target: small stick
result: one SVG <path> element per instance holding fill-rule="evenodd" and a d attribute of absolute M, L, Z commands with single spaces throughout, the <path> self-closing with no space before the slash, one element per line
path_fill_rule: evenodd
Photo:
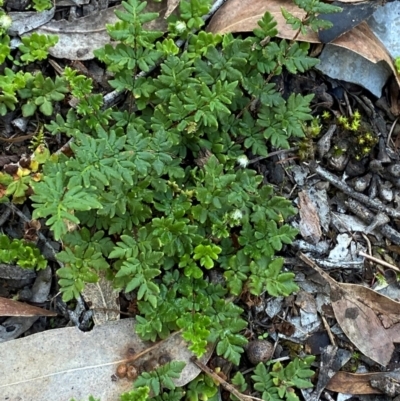
<path fill-rule="evenodd" d="M 351 197 L 361 202 L 366 205 L 395 218 L 400 218 L 400 212 L 392 208 L 388 207 L 379 201 L 372 199 L 365 195 L 355 191 L 333 174 L 319 166 L 315 161 L 311 161 L 309 165 L 311 170 L 319 175 L 331 183 L 336 187 Z"/>
<path fill-rule="evenodd" d="M 390 145 L 391 139 L 392 134 L 397 123 L 399 119 L 399 117 L 397 117 L 395 121 L 393 123 L 389 132 L 386 144 L 389 148 Z"/>
<path fill-rule="evenodd" d="M 262 399 L 248 395 L 243 394 L 241 393 L 230 384 L 228 383 L 219 376 L 208 367 L 202 363 L 194 356 L 190 360 L 205 373 L 214 380 L 218 382 L 225 389 L 231 393 L 239 399 L 243 401 L 248 401 L 252 400 L 263 401 Z"/>
<path fill-rule="evenodd" d="M 371 260 L 374 262 L 386 267 L 387 267 L 398 272 L 400 272 L 400 269 L 395 266 L 384 261 L 369 255 L 361 251 L 360 250 L 359 255 Z"/>
<path fill-rule="evenodd" d="M 321 318 L 326 331 L 330 340 L 332 345 L 335 346 L 336 346 L 336 342 L 334 338 L 328 323 L 323 315 L 321 315 Z"/>
<path fill-rule="evenodd" d="M 366 241 L 367 243 L 369 255 L 373 254 L 372 253 L 372 248 L 371 243 L 367 235 L 363 233 L 361 233 L 361 234 Z"/>
<path fill-rule="evenodd" d="M 249 160 L 247 164 L 251 164 L 271 157 L 277 155 L 284 153 L 286 153 L 298 150 L 298 147 L 294 147 L 287 149 L 283 149 L 276 151 L 274 151 L 265 156 L 260 156 Z"/>

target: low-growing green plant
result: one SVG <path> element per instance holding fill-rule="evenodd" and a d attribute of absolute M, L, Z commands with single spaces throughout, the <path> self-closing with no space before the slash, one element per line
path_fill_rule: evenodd
<path fill-rule="evenodd" d="M 35 269 L 40 270 L 47 267 L 47 261 L 41 254 L 39 249 L 34 245 L 23 240 L 15 239 L 10 239 L 6 234 L 0 234 L 0 263 L 11 264 L 15 264 L 26 269 Z"/>
<path fill-rule="evenodd" d="M 189 401 L 218 401 L 218 387 L 212 378 L 203 373 L 202 373 L 189 383 L 186 389 L 186 395 L 185 399 Z"/>
<path fill-rule="evenodd" d="M 261 363 L 255 368 L 254 373 L 251 377 L 254 382 L 254 389 L 260 392 L 263 400 L 268 401 L 282 400 L 291 401 L 299 401 L 299 398 L 295 391 L 297 389 L 313 388 L 310 378 L 314 375 L 314 371 L 310 369 L 312 363 L 315 359 L 314 355 L 303 358 L 296 358 L 285 367 L 279 362 L 274 363 L 270 371 L 265 364 Z"/>
<path fill-rule="evenodd" d="M 396 69 L 397 72 L 400 73 L 400 57 L 396 57 L 394 60 L 394 65 Z"/>
<path fill-rule="evenodd" d="M 53 6 L 53 2 L 50 0 L 32 0 L 33 2 L 33 7 L 36 11 L 40 12 L 51 9 Z"/>
<path fill-rule="evenodd" d="M 46 59 L 48 55 L 48 51 L 50 47 L 54 46 L 58 41 L 58 37 L 55 35 L 42 35 L 35 32 L 28 36 L 21 37 L 22 43 L 18 48 L 21 53 L 20 60 L 25 64 L 27 64 L 38 60 L 39 61 Z M 15 65 L 20 62 L 14 61 Z"/>
<path fill-rule="evenodd" d="M 75 139 L 71 144 L 72 158 L 62 154 L 44 165 L 42 182 L 32 183 L 33 218 L 46 218 L 55 238 L 63 241 L 64 250 L 58 256 L 65 266 L 58 273 L 64 301 L 78 296 L 86 282 L 95 282 L 103 269 L 116 288 L 135 293 L 138 309 L 136 330 L 143 339 L 154 341 L 180 329 L 195 355 L 203 355 L 209 341 L 217 341 L 217 353 L 237 364 L 247 340 L 241 333 L 248 323 L 241 317 L 242 309 L 233 302 L 226 302 L 228 296 L 238 297 L 243 291 L 258 296 L 265 292 L 272 296 L 286 296 L 297 290 L 293 274 L 283 269 L 283 258 L 276 255 L 298 232 L 284 221 L 296 212 L 290 201 L 276 194 L 272 186 L 263 185 L 263 177 L 247 167 L 247 154 L 266 155 L 271 148 L 288 148 L 291 142 L 303 137 L 308 122 L 313 120 L 310 108 L 312 95 L 292 94 L 285 99 L 271 80 L 285 69 L 294 74 L 314 66 L 318 61 L 306 55 L 310 44 L 276 40 L 276 22 L 268 12 L 264 15 L 253 35 L 246 38 L 191 31 L 201 27 L 206 2 L 180 1 L 180 17 L 172 23 L 174 28 L 171 38 L 161 32 L 145 30 L 143 24 L 156 18 L 157 14 L 144 12 L 145 3 L 131 0 L 122 3 L 124 10 L 115 11 L 120 21 L 106 27 L 116 46 L 107 45 L 95 53 L 113 75 L 109 85 L 128 94 L 129 110 L 104 109 L 101 95 L 92 93 L 91 81 L 67 69 L 58 86 L 49 82 L 48 96 L 34 94 L 40 87 L 30 84 L 19 94 L 32 90 L 24 115 L 47 102 L 42 112 L 51 112 L 49 103 L 60 100 L 68 90 L 79 100 L 76 109 L 70 109 L 66 116 L 59 115 L 46 127 L 53 133 L 63 133 Z M 299 2 L 310 6 L 304 25 L 320 10 L 315 0 Z M 190 41 L 187 49 L 179 50 L 172 40 L 179 33 Z M 149 72 L 161 60 L 158 74 L 138 77 L 138 72 Z M 210 269 L 222 275 L 220 283 L 211 282 Z M 297 22 L 286 13 L 286 17 L 296 26 Z M 42 91 L 47 81 L 42 79 Z"/>
<path fill-rule="evenodd" d="M 259 363 L 254 370 L 254 374 L 246 379 L 241 372 L 237 372 L 232 378 L 231 383 L 239 392 L 244 393 L 249 386 L 260 393 L 262 399 L 266 401 L 300 401 L 296 390 L 314 387 L 310 380 L 315 373 L 310 369 L 315 357 L 309 356 L 303 358 L 297 357 L 285 366 L 280 362 Z M 137 400 L 137 395 L 143 401 L 149 400 L 154 401 L 179 401 L 183 398 L 190 401 L 214 401 L 218 399 L 218 384 L 210 377 L 203 373 L 188 384 L 185 393 L 177 388 L 171 379 L 178 377 L 184 365 L 180 362 L 172 362 L 156 369 L 151 372 L 144 372 L 135 380 L 133 391 L 122 395 L 120 400 L 124 401 Z M 231 393 L 230 399 L 234 401 L 239 400 Z"/>
<path fill-rule="evenodd" d="M 35 150 L 29 158 L 24 159 L 24 167 L 16 165 L 8 166 L 8 172 L 0 172 L 0 203 L 8 202 L 10 198 L 14 204 L 21 204 L 25 202 L 27 198 L 27 194 L 31 192 L 32 183 L 41 180 L 42 175 L 39 171 L 41 165 L 51 158 L 49 149 L 47 147 L 43 142 L 42 134 L 43 132 L 43 127 L 38 130 L 37 138 L 32 138 L 32 144 Z"/>
<path fill-rule="evenodd" d="M 58 41 L 58 37 L 54 35 L 43 35 L 36 33 L 22 37 L 22 42 L 18 48 L 19 54 L 15 59 L 12 53 L 10 43 L 10 38 L 7 34 L 7 30 L 11 24 L 11 18 L 0 8 L 0 64 L 4 65 L 4 70 L 0 76 L 0 116 L 6 115 L 8 111 L 14 111 L 17 105 L 22 106 L 22 110 L 24 117 L 32 116 L 36 111 L 37 107 L 46 116 L 50 116 L 53 111 L 53 103 L 64 99 L 64 94 L 68 92 L 66 80 L 56 76 L 54 80 L 49 77 L 44 77 L 41 72 L 34 73 L 28 72 L 23 72 L 21 68 L 25 65 L 36 61 L 40 61 L 47 58 L 49 48 L 55 45 Z"/>

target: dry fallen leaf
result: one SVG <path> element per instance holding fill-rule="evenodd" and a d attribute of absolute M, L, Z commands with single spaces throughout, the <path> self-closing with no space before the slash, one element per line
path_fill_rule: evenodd
<path fill-rule="evenodd" d="M 45 24 L 51 20 L 54 16 L 55 10 L 55 6 L 49 10 L 47 10 L 40 12 L 33 11 L 23 12 L 19 11 L 17 12 L 12 12 L 8 13 L 12 20 L 11 26 L 8 30 L 8 33 L 14 36 L 23 34 L 39 27 Z"/>
<path fill-rule="evenodd" d="M 16 301 L 6 298 L 0 297 L 0 316 L 27 316 L 25 317 L 32 316 L 57 316 L 57 313 L 41 308 L 30 305 L 22 302 Z"/>
<path fill-rule="evenodd" d="M 384 61 L 392 70 L 399 84 L 400 84 L 400 79 L 392 61 L 391 57 L 384 46 L 371 30 L 366 22 L 363 22 L 359 25 L 334 41 L 332 44 L 352 51 L 360 55 L 373 63 L 376 63 Z"/>
<path fill-rule="evenodd" d="M 381 365 L 386 366 L 390 360 L 394 349 L 393 343 L 400 343 L 400 303 L 395 301 L 361 285 L 338 283 L 304 254 L 300 253 L 300 259 L 319 273 L 329 284 L 331 291 L 331 300 L 334 313 L 338 323 L 343 331 L 352 343 L 365 355 Z"/>
<path fill-rule="evenodd" d="M 94 58 L 93 51 L 103 46 L 111 41 L 110 37 L 107 32 L 106 24 L 113 24 L 120 20 L 114 13 L 115 10 L 126 10 L 121 6 L 116 6 L 101 11 L 95 15 L 80 18 L 75 21 L 59 20 L 53 20 L 34 31 L 40 34 L 48 34 L 57 35 L 59 39 L 57 44 L 53 47 L 49 49 L 49 54 L 57 58 L 65 58 L 71 60 L 88 60 Z M 166 22 L 163 17 L 164 12 L 166 8 L 166 0 L 159 3 L 153 2 L 149 2 L 146 8 L 146 12 L 158 12 L 161 16 L 155 20 L 145 24 L 146 29 L 153 30 L 165 30 L 166 26 Z"/>
<path fill-rule="evenodd" d="M 305 12 L 297 7 L 292 0 L 231 0 L 223 5 L 213 16 L 207 28 L 208 31 L 214 33 L 248 32 L 259 27 L 257 22 L 262 18 L 266 11 L 270 12 L 277 22 L 278 37 L 288 39 L 292 39 L 296 33 L 282 16 L 281 7 L 283 7 L 297 17 L 302 19 L 305 15 Z M 311 31 L 305 35 L 299 35 L 296 39 L 315 43 L 319 43 L 318 35 Z"/>
<path fill-rule="evenodd" d="M 91 332 L 81 332 L 75 327 L 50 330 L 19 339 L 0 344 L 0 395 L 0 400 L 39 401 L 65 401 L 73 398 L 77 400 L 86 399 L 89 394 L 104 401 L 116 401 L 121 393 L 128 391 L 132 388 L 132 383 L 126 379 L 113 380 L 112 377 L 116 371 L 116 367 L 121 363 L 134 360 L 137 366 L 143 366 L 146 361 L 166 354 L 175 361 L 185 361 L 186 365 L 179 379 L 173 380 L 177 386 L 183 386 L 194 379 L 201 371 L 189 360 L 193 356 L 179 332 L 171 334 L 167 339 L 155 344 L 144 342 L 134 332 L 135 319 L 124 319 L 97 326 Z M 206 364 L 214 348 L 210 347 L 208 353 L 200 359 Z M 132 348 L 135 353 L 132 358 Z"/>
<path fill-rule="evenodd" d="M 379 379 L 387 377 L 395 380 L 400 381 L 400 371 L 386 372 L 378 372 L 362 374 L 355 374 L 343 371 L 339 371 L 334 375 L 326 386 L 326 390 L 348 394 L 381 394 L 382 392 L 375 388 L 371 386 L 370 381 Z"/>

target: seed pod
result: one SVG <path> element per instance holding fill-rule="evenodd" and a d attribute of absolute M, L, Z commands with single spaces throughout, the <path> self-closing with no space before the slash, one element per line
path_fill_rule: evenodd
<path fill-rule="evenodd" d="M 249 360 L 252 364 L 256 365 L 260 362 L 265 362 L 272 358 L 273 352 L 273 345 L 269 342 L 265 340 L 254 340 L 249 343 L 246 350 L 246 354 Z"/>
<path fill-rule="evenodd" d="M 124 378 L 127 374 L 128 369 L 126 364 L 124 363 L 122 363 L 118 365 L 116 371 L 116 376 L 120 378 Z"/>
<path fill-rule="evenodd" d="M 128 380 L 135 380 L 138 376 L 138 372 L 136 368 L 133 364 L 128 364 L 127 367 L 127 371 L 126 376 Z"/>

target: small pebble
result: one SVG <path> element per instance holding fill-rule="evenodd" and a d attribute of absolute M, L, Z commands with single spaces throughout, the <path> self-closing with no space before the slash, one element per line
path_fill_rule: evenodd
<path fill-rule="evenodd" d="M 329 167 L 336 171 L 342 171 L 345 169 L 349 159 L 349 157 L 346 153 L 342 153 L 344 154 L 337 156 L 331 155 L 333 156 L 329 157 L 328 162 Z"/>
<path fill-rule="evenodd" d="M 371 180 L 372 176 L 371 174 L 368 174 L 362 177 L 353 178 L 353 179 L 349 181 L 349 185 L 350 185 L 358 192 L 364 192 L 369 185 Z"/>
<path fill-rule="evenodd" d="M 379 150 L 377 158 L 383 163 L 389 163 L 391 162 L 391 158 L 389 157 L 384 139 L 381 137 L 379 140 Z"/>
<path fill-rule="evenodd" d="M 349 162 L 346 167 L 345 171 L 348 177 L 358 177 L 366 172 L 366 164 L 365 159 L 360 160 L 358 161 L 351 158 Z"/>
<path fill-rule="evenodd" d="M 368 194 L 371 199 L 372 199 L 376 198 L 378 191 L 377 186 L 377 182 L 378 178 L 375 174 L 372 178 L 371 183 L 370 187 L 369 185 Z"/>
<path fill-rule="evenodd" d="M 399 178 L 400 176 L 400 164 L 393 164 L 387 167 L 387 172 L 393 176 L 394 177 Z"/>
<path fill-rule="evenodd" d="M 272 358 L 273 354 L 273 345 L 269 342 L 265 340 L 254 340 L 249 343 L 246 349 L 246 354 L 249 360 L 252 364 L 256 365 L 261 362 L 265 362 Z"/>
<path fill-rule="evenodd" d="M 384 168 L 382 165 L 381 161 L 374 159 L 376 160 L 372 160 L 369 164 L 369 170 L 372 172 L 381 172 L 385 169 Z"/>
<path fill-rule="evenodd" d="M 382 201 L 387 202 L 392 202 L 394 198 L 394 193 L 392 188 L 392 184 L 388 181 L 382 182 L 378 181 L 378 189 L 379 197 Z"/>

